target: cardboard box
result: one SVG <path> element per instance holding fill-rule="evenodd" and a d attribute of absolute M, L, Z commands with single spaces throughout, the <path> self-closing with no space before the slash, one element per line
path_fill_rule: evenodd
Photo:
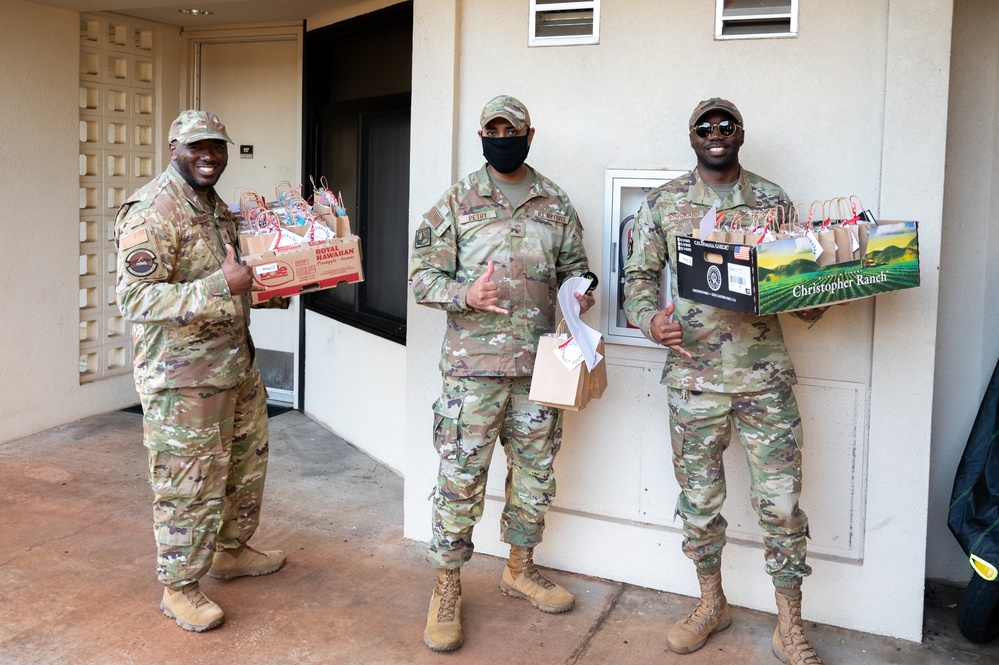
<path fill-rule="evenodd" d="M 363 276 L 359 238 L 350 232 L 349 222 L 346 217 L 334 218 L 325 215 L 321 221 L 337 231 L 337 237 L 331 240 L 302 243 L 293 247 L 275 250 L 266 249 L 273 241 L 275 234 L 251 235 L 241 233 L 240 240 L 243 264 L 253 268 L 255 283 L 265 288 L 261 291 L 253 291 L 250 298 L 254 304 L 265 301 L 275 296 L 292 296 L 332 288 L 341 283 L 354 283 L 363 281 Z M 283 229 L 304 237 L 306 226 L 290 226 Z"/>
<path fill-rule="evenodd" d="M 918 234 L 916 221 L 883 221 L 868 226 L 867 244 L 859 258 L 820 266 L 816 261 L 808 239 L 801 237 L 788 238 L 755 245 L 742 245 L 699 240 L 692 237 L 676 237 L 678 294 L 682 297 L 716 307 L 757 315 L 772 314 L 847 301 L 919 285 Z"/>

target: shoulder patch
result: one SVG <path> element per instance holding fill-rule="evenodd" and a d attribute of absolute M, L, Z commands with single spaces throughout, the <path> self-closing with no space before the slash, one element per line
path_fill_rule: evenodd
<path fill-rule="evenodd" d="M 150 250 L 146 248 L 138 248 L 129 253 L 126 257 L 124 262 L 127 272 L 137 277 L 143 277 L 153 272 L 158 265 L 156 255 Z"/>
<path fill-rule="evenodd" d="M 414 247 L 417 249 L 428 247 L 431 243 L 431 230 L 429 226 L 423 226 L 416 230 L 415 234 Z"/>
<path fill-rule="evenodd" d="M 146 231 L 143 227 L 123 237 L 120 241 L 120 245 L 119 249 L 122 251 L 126 250 L 143 243 L 148 242 L 148 236 Z"/>
<path fill-rule="evenodd" d="M 430 225 L 438 235 L 443 231 L 443 228 L 447 221 L 449 211 L 447 207 L 442 204 L 441 206 L 436 206 L 432 208 L 425 214 L 425 218 Z"/>

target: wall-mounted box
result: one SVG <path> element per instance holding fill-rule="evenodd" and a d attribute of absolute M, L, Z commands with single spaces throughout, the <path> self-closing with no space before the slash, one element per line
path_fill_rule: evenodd
<path fill-rule="evenodd" d="M 636 213 L 644 200 L 656 188 L 686 172 L 675 170 L 615 170 L 606 170 L 605 183 L 605 208 L 602 270 L 600 276 L 601 331 L 607 343 L 662 348 L 645 338 L 639 328 L 630 325 L 627 321 L 623 307 L 624 299 L 624 263 L 630 253 L 632 229 Z"/>

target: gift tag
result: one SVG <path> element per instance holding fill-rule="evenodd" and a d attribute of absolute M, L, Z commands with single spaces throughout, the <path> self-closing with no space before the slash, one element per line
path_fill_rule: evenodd
<path fill-rule="evenodd" d="M 580 347 L 577 343 L 574 337 L 569 337 L 566 341 L 558 345 L 555 351 L 556 355 L 569 371 L 573 370 L 584 361 L 583 353 Z"/>
<path fill-rule="evenodd" d="M 279 229 L 274 240 L 269 248 L 271 250 L 283 249 L 296 246 L 301 244 L 304 239 L 293 233 L 279 228 Z"/>
<path fill-rule="evenodd" d="M 858 239 L 852 228 L 848 226 L 847 229 L 849 232 L 850 238 L 851 252 L 857 252 L 860 248 L 860 244 Z"/>
<path fill-rule="evenodd" d="M 824 251 L 811 229 L 805 230 L 804 236 L 810 244 L 816 262 L 820 256 Z"/>

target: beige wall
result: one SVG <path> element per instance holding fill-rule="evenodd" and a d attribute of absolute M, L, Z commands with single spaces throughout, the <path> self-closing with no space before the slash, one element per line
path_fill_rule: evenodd
<path fill-rule="evenodd" d="M 436 114 L 414 113 L 411 224 L 452 181 L 483 163 L 475 125 L 481 105 L 495 94 L 510 93 L 528 103 L 537 132 L 529 162 L 568 190 L 583 220 L 591 266 L 601 268 L 605 169 L 689 168 L 694 160 L 686 135 L 686 120 L 696 101 L 716 94 L 737 101 L 747 121 L 743 165 L 782 184 L 797 202 L 855 194 L 883 218 L 921 221 L 922 287 L 835 309 L 812 331 L 789 319 L 784 327 L 802 381 L 797 388 L 806 428 L 804 506 L 811 518 L 813 543 L 806 615 L 827 623 L 914 639 L 920 638 L 934 330 L 914 329 L 909 311 L 935 320 L 942 189 L 939 175 L 925 165 L 942 162 L 946 111 L 950 13 L 947 3 L 921 2 L 919 12 L 901 11 L 883 0 L 802 4 L 799 38 L 716 42 L 712 37 L 713 4 L 692 1 L 664 3 L 651 0 L 602 4 L 600 45 L 527 49 L 527 2 L 416 0 L 414 107 L 440 109 Z M 657 381 L 664 354 L 654 349 L 610 345 L 606 354 L 613 383 L 599 404 L 566 416 L 566 435 L 557 465 L 561 486 L 538 559 L 548 565 L 688 594 L 696 590 L 692 566 L 680 553 L 678 526 L 670 520 L 676 490 L 666 452 L 664 394 Z M 409 309 L 406 536 L 424 540 L 429 534 L 428 492 L 437 473 L 430 440 L 431 404 L 440 387 L 434 358 L 444 320 L 440 313 L 413 305 Z M 772 611 L 772 599 L 753 523 L 736 525 L 731 515 L 749 515 L 746 492 L 732 491 L 726 513 L 740 535 L 726 550 L 727 591 L 736 604 Z M 505 554 L 496 526 L 502 494 L 501 477 L 490 481 L 486 513 L 475 537 L 478 552 Z M 744 461 L 734 449 L 727 458 L 735 491 Z M 842 556 L 829 534 L 853 540 L 853 551 Z M 871 597 L 873 587 L 885 588 L 885 596 Z"/>
<path fill-rule="evenodd" d="M 79 93 L 79 14 L 15 0 L 0 0 L 0 40 L 4 45 L 0 70 L 0 89 L 4 89 L 5 130 L 2 135 L 0 206 L 5 212 L 8 240 L 0 244 L 0 263 L 6 267 L 0 281 L 6 294 L 3 323 L 0 327 L 0 376 L 3 380 L 0 403 L 0 443 L 83 417 L 138 403 L 130 375 L 79 385 L 78 229 Z M 176 80 L 176 72 L 168 69 L 178 58 L 168 50 L 166 56 L 167 70 L 158 72 L 158 84 Z"/>
<path fill-rule="evenodd" d="M 927 577 L 967 582 L 972 573 L 968 561 L 945 524 L 955 474 L 982 396 L 999 354 L 999 271 L 994 270 L 999 257 L 999 236 L 995 222 L 999 207 L 999 134 L 996 129 L 999 112 L 999 44 L 995 39 L 999 26 L 999 6 L 986 0 L 959 0 L 955 2 L 946 164 L 944 221 L 946 232 L 942 237 L 939 312 L 936 325 L 937 346 L 930 497 L 928 514 Z"/>

